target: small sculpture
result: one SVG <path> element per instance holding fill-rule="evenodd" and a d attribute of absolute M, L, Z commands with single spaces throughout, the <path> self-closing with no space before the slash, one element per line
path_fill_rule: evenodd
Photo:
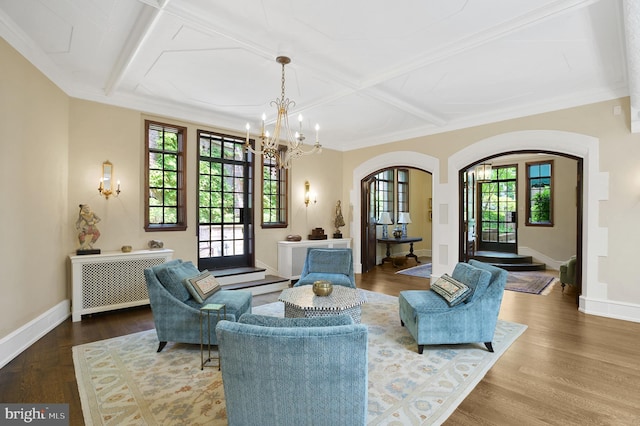
<path fill-rule="evenodd" d="M 334 225 L 336 229 L 333 235 L 334 238 L 342 238 L 342 235 L 339 228 L 345 225 L 345 222 L 342 213 L 341 206 L 341 202 L 342 201 L 338 200 L 336 206 Z"/>
<path fill-rule="evenodd" d="M 75 225 L 77 230 L 79 230 L 78 237 L 80 245 L 79 252 L 86 252 L 88 251 L 93 252 L 93 244 L 97 241 L 100 236 L 100 232 L 96 225 L 101 219 L 93 212 L 88 204 L 79 204 L 80 209 L 78 218 Z"/>
<path fill-rule="evenodd" d="M 161 249 L 165 246 L 164 245 L 163 241 L 159 240 L 150 240 L 148 244 L 149 248 L 152 249 Z"/>

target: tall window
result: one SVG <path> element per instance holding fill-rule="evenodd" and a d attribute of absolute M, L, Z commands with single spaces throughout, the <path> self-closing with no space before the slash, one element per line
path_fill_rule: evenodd
<path fill-rule="evenodd" d="M 375 175 L 375 184 L 374 193 L 371 199 L 371 211 L 375 218 L 379 218 L 381 213 L 388 212 L 394 224 L 400 212 L 409 212 L 409 169 L 392 168 L 381 171 Z"/>
<path fill-rule="evenodd" d="M 149 195 L 145 197 L 145 231 L 183 230 L 187 229 L 185 202 L 185 152 L 186 128 L 145 120 L 146 162 L 145 193 Z"/>
<path fill-rule="evenodd" d="M 400 212 L 409 212 L 409 170 L 405 169 L 397 169 L 397 211 Z"/>
<path fill-rule="evenodd" d="M 394 176 L 394 169 L 388 169 L 381 172 L 376 175 L 375 189 L 375 193 L 373 198 L 374 202 L 374 217 L 379 218 L 382 212 L 388 212 L 394 221 L 394 185 L 395 181 Z"/>
<path fill-rule="evenodd" d="M 274 158 L 266 158 L 262 155 L 262 228 L 282 228 L 288 226 L 287 190 L 288 184 L 288 174 L 286 169 L 280 168 Z"/>
<path fill-rule="evenodd" d="M 553 160 L 548 161 L 529 163 L 526 164 L 527 172 L 527 220 L 526 224 L 530 226 L 553 226 L 553 180 L 552 176 Z"/>

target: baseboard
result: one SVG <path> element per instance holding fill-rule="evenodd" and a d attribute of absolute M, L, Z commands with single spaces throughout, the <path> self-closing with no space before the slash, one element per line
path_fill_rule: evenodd
<path fill-rule="evenodd" d="M 3 367 L 38 340 L 67 319 L 70 315 L 70 302 L 68 299 L 61 302 L 33 320 L 14 331 L 0 340 L 0 368 Z"/>
<path fill-rule="evenodd" d="M 640 305 L 622 302 L 600 299 L 590 299 L 580 295 L 579 302 L 579 310 L 586 314 L 595 315 L 615 319 L 636 322 L 640 322 Z"/>

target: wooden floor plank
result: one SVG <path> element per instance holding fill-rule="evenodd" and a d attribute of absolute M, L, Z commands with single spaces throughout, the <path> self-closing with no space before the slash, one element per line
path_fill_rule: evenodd
<path fill-rule="evenodd" d="M 557 284 L 548 295 L 543 296 L 505 291 L 500 314 L 501 319 L 526 324 L 529 328 L 519 337 L 445 423 L 450 425 L 535 425 L 640 425 L 640 324 L 583 314 L 577 310 L 573 289 L 569 288 L 563 293 Z M 154 328 L 152 313 L 147 306 L 85 317 L 81 323 L 74 323 L 69 319 L 45 336 L 0 370 L 0 401 L 20 403 L 70 403 L 71 425 L 82 425 L 82 413 L 71 353 L 72 346 Z M 356 274 L 357 287 L 396 296 L 403 290 L 428 288 L 429 280 L 395 273 L 399 270 L 388 263 L 366 274 Z M 277 294 L 254 296 L 254 305 L 276 301 Z"/>

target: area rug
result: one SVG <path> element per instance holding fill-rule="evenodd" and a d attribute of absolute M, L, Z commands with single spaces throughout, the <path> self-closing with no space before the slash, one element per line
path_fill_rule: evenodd
<path fill-rule="evenodd" d="M 86 425 L 226 425 L 225 404 L 221 373 L 215 368 L 200 369 L 199 345 L 170 344 L 158 355 L 155 329 L 73 347 L 73 360 Z M 527 326 L 499 320 L 494 339 L 494 353 L 487 352 L 482 344 L 427 346 L 422 355 L 418 355 L 416 343 L 406 330 L 400 326 L 397 298 L 367 291 L 368 302 L 362 306 L 362 322 L 369 326 L 369 366 L 368 425 L 438 425 L 444 422 L 506 350 L 525 330 Z M 254 313 L 282 316 L 284 310 L 281 301 L 253 308 Z"/>
<path fill-rule="evenodd" d="M 549 294 L 555 284 L 558 280 L 558 278 L 552 276 L 541 274 L 537 274 L 525 272 L 509 272 L 505 289 L 507 290 L 532 294 L 545 295 Z"/>
<path fill-rule="evenodd" d="M 513 291 L 534 294 L 545 295 L 549 294 L 558 279 L 554 277 L 546 275 L 527 272 L 509 272 L 505 289 Z M 429 263 L 397 271 L 396 274 L 401 274 L 425 278 L 430 278 L 432 271 L 432 265 Z"/>
<path fill-rule="evenodd" d="M 396 274 L 401 274 L 420 277 L 425 278 L 430 278 L 432 271 L 432 263 L 426 263 L 417 266 L 397 271 Z"/>

